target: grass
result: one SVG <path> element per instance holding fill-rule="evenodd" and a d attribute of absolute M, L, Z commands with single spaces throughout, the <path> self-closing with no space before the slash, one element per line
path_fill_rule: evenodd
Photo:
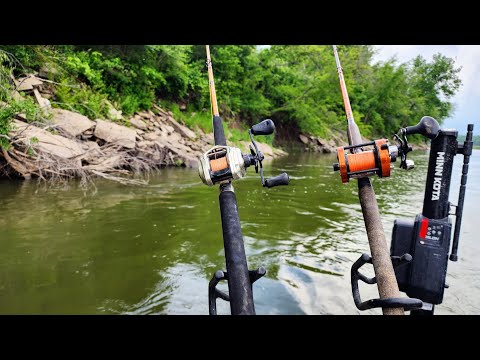
<path fill-rule="evenodd" d="M 206 111 L 201 111 L 203 112 L 192 112 L 185 116 L 184 121 L 186 125 L 190 128 L 195 128 L 195 126 L 197 126 L 202 129 L 205 133 L 209 133 L 213 131 L 212 124 L 212 120 L 211 113 Z"/>
<path fill-rule="evenodd" d="M 159 105 L 166 110 L 170 110 L 173 114 L 173 117 L 177 120 L 183 121 L 189 128 L 194 129 L 197 127 L 206 133 L 212 133 L 213 130 L 212 125 L 212 116 L 210 110 L 202 111 L 182 111 L 176 103 L 160 100 Z M 223 119 L 225 134 L 227 141 L 233 145 L 237 145 L 242 141 L 250 142 L 250 138 L 248 132 L 248 128 L 245 124 L 240 124 L 240 129 L 230 126 L 228 120 Z M 272 145 L 274 137 L 274 135 L 269 135 L 267 136 L 260 136 L 255 138 L 256 141 Z"/>

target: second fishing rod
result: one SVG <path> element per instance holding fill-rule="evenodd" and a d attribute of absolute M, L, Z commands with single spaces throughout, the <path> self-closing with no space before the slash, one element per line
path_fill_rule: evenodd
<path fill-rule="evenodd" d="M 255 315 L 255 309 L 252 290 L 252 284 L 266 273 L 265 268 L 261 267 L 256 270 L 249 270 L 248 268 L 239 215 L 237 201 L 232 182 L 245 176 L 247 167 L 254 166 L 257 173 L 259 169 L 262 186 L 269 188 L 281 185 L 289 185 L 289 176 L 285 172 L 273 178 L 264 179 L 262 162 L 264 158 L 254 139 L 253 135 L 268 135 L 274 132 L 275 126 L 272 120 L 267 119 L 253 126 L 248 130 L 252 144 L 250 148 L 250 154 L 243 154 L 239 148 L 227 146 L 222 119 L 219 114 L 210 52 L 210 47 L 206 44 L 207 65 L 212 112 L 212 121 L 214 136 L 214 146 L 201 157 L 199 163 L 199 176 L 207 186 L 219 185 L 220 194 L 219 201 L 226 262 L 226 271 L 217 270 L 209 284 L 209 315 L 217 315 L 216 299 L 220 298 L 230 302 L 231 315 Z M 228 295 L 216 287 L 221 280 L 226 280 L 228 285 Z"/>
<path fill-rule="evenodd" d="M 339 171 L 343 183 L 348 183 L 351 178 L 358 178 L 359 194 L 372 256 L 365 253 L 352 265 L 351 274 L 352 293 L 356 307 L 360 310 L 382 307 L 385 314 L 400 314 L 409 309 L 411 315 L 433 315 L 435 306 L 442 303 L 445 289 L 449 287 L 446 283 L 448 260 L 458 261 L 458 249 L 469 166 L 469 162 L 473 146 L 473 124 L 468 124 L 465 142 L 459 143 L 457 130 L 448 128 L 442 129 L 437 121 L 429 116 L 423 116 L 418 124 L 401 128 L 394 136 L 397 144 L 391 146 L 386 138 L 369 142 L 362 142 L 358 128 L 354 122 L 337 50 L 334 45 L 334 50 L 348 122 L 348 137 L 350 145 L 337 148 L 338 163 L 334 164 L 334 170 Z M 422 213 L 417 215 L 414 220 L 398 218 L 394 223 L 389 255 L 386 244 L 377 204 L 369 176 L 389 177 L 391 164 L 400 158 L 400 168 L 409 170 L 414 168 L 414 162 L 407 159 L 407 154 L 413 150 L 407 139 L 407 135 L 419 135 L 431 140 L 430 151 Z M 461 173 L 461 182 L 457 205 L 453 205 L 449 200 L 449 196 L 454 158 L 463 154 L 463 165 Z M 358 281 L 370 284 L 377 283 L 381 298 L 361 301 Z M 375 277 L 369 278 L 358 271 L 366 263 L 374 264 Z M 399 290 L 410 297 L 400 299 L 397 294 Z M 454 229 L 449 215 L 456 216 Z M 366 149 L 372 145 L 374 149 Z M 451 212 L 453 206 L 455 211 Z"/>
<path fill-rule="evenodd" d="M 386 139 L 381 139 L 370 142 L 364 142 L 354 119 L 339 57 L 337 47 L 333 44 L 333 50 L 337 68 L 346 115 L 349 146 L 337 148 L 338 163 L 334 164 L 334 170 L 339 171 L 343 183 L 348 183 L 350 178 L 358 178 L 358 193 L 371 253 L 371 257 L 366 254 L 356 262 L 352 268 L 352 291 L 357 307 L 361 310 L 376 307 L 381 307 L 384 315 L 404 315 L 404 310 L 421 307 L 423 303 L 417 299 L 410 299 L 400 298 L 399 288 L 387 243 L 374 190 L 369 177 L 375 175 L 382 177 L 390 176 L 391 162 L 395 161 L 397 157 L 401 158 L 400 168 L 409 169 L 412 165 L 406 158 L 406 154 L 409 150 L 408 143 L 404 142 L 398 145 L 390 145 Z M 358 285 L 358 279 L 370 284 L 377 284 L 380 299 L 373 299 L 361 304 Z M 375 278 L 369 279 L 357 271 L 366 262 L 373 264 L 375 274 Z"/>

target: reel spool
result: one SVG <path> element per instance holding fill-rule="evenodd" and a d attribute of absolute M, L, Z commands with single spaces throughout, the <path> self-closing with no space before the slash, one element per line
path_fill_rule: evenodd
<path fill-rule="evenodd" d="M 343 183 L 348 183 L 350 178 L 360 178 L 368 176 L 377 175 L 380 177 L 389 177 L 391 168 L 390 163 L 396 161 L 399 151 L 396 145 L 390 146 L 387 139 L 380 139 L 372 142 L 349 146 L 341 147 L 337 147 L 337 156 L 338 162 L 333 165 L 334 171 L 340 171 L 341 178 Z M 353 150 L 363 147 L 373 145 L 373 150 L 356 152 Z M 347 154 L 344 152 L 350 149 L 353 153 Z"/>
<path fill-rule="evenodd" d="M 217 184 L 227 183 L 233 180 L 240 179 L 246 175 L 246 169 L 244 159 L 241 152 L 238 148 L 226 146 L 215 146 L 203 154 L 199 162 L 199 175 L 203 183 L 209 186 Z"/>

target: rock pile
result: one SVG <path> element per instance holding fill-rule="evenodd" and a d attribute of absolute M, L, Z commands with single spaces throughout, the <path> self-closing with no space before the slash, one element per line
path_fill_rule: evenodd
<path fill-rule="evenodd" d="M 337 146 L 339 146 L 335 140 L 336 139 L 327 140 L 329 141 L 311 135 L 299 134 L 299 140 L 304 146 L 306 151 L 312 151 L 324 153 L 329 153 L 336 152 Z"/>
<path fill-rule="evenodd" d="M 213 146 L 213 134 L 205 134 L 200 130 L 195 132 L 174 119 L 173 114 L 156 105 L 152 110 L 139 112 L 129 119 L 113 122 L 100 119 L 91 119 L 78 113 L 63 109 L 51 108 L 47 86 L 42 86 L 44 81 L 36 76 L 15 80 L 19 90 L 30 92 L 48 115 L 43 123 L 28 123 L 21 114 L 16 115 L 9 135 L 12 146 L 9 150 L 2 149 L 3 157 L 8 165 L 3 168 L 4 175 L 12 175 L 12 170 L 26 179 L 35 176 L 43 178 L 60 177 L 86 177 L 90 174 L 111 178 L 113 174 L 128 174 L 145 171 L 170 165 L 194 168 L 198 166 L 198 157 Z M 272 150 L 267 144 L 261 144 L 266 158 L 286 154 L 279 149 Z M 121 177 L 123 183 L 126 178 Z"/>
<path fill-rule="evenodd" d="M 54 67 L 46 66 L 36 74 L 30 74 L 19 79 L 11 78 L 16 87 L 12 95 L 17 100 L 22 98 L 20 91 L 36 100 L 47 120 L 41 123 L 28 123 L 21 114 L 16 115 L 10 135 L 11 149 L 1 149 L 0 160 L 0 175 L 10 176 L 19 174 L 25 178 L 29 178 L 33 175 L 43 178 L 55 176 L 60 177 L 85 177 L 89 174 L 107 177 L 111 174 L 128 174 L 147 171 L 166 166 L 183 166 L 194 168 L 198 166 L 198 157 L 213 146 L 213 134 L 205 134 L 199 129 L 193 131 L 175 119 L 172 113 L 156 105 L 151 110 L 138 112 L 128 119 L 109 102 L 106 102 L 110 121 L 102 119 L 92 119 L 68 110 L 52 108 L 55 93 L 54 82 L 46 79 L 51 71 L 55 71 Z M 299 134 L 297 140 L 302 150 L 324 153 L 335 153 L 338 146 L 343 146 L 347 144 L 344 131 L 333 131 L 329 140 L 305 134 Z M 287 154 L 279 149 L 273 149 L 266 144 L 258 143 L 259 148 L 267 159 Z M 249 153 L 249 142 L 241 142 L 239 145 L 243 152 Z M 186 110 L 186 104 L 182 103 L 180 109 Z M 415 148 L 426 148 L 420 146 L 415 144 Z"/>

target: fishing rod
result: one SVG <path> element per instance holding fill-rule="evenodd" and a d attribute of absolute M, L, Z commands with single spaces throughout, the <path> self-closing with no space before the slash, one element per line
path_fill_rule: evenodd
<path fill-rule="evenodd" d="M 393 264 L 397 266 L 405 265 L 409 260 L 408 256 L 391 259 L 382 224 L 375 194 L 369 177 L 375 175 L 382 177 L 390 177 L 390 164 L 400 155 L 402 168 L 407 169 L 413 168 L 413 162 L 406 159 L 406 153 L 411 149 L 406 141 L 398 145 L 390 145 L 387 139 L 382 139 L 371 142 L 363 142 L 359 129 L 354 119 L 342 70 L 336 46 L 333 44 L 333 48 L 347 120 L 347 134 L 349 146 L 337 148 L 338 163 L 334 164 L 333 169 L 340 172 L 342 183 L 348 183 L 351 178 L 358 178 L 358 192 L 371 253 L 373 255 L 364 254 L 352 265 L 351 274 L 352 292 L 356 306 L 360 310 L 381 307 L 384 315 L 404 315 L 404 310 L 408 310 L 421 307 L 422 303 L 419 299 L 401 298 Z M 358 280 L 371 284 L 377 284 L 380 298 L 362 302 L 360 296 L 358 285 Z M 357 270 L 366 263 L 373 263 L 375 278 L 368 278 Z M 373 147 L 368 151 L 366 147 Z M 349 150 L 349 155 L 345 152 Z"/>
<path fill-rule="evenodd" d="M 281 185 L 288 185 L 289 177 L 285 172 L 275 177 L 265 179 L 263 173 L 263 164 L 264 156 L 258 148 L 253 135 L 268 135 L 274 132 L 275 126 L 272 120 L 267 119 L 251 127 L 248 131 L 253 147 L 250 144 L 250 154 L 243 154 L 239 148 L 227 146 L 222 121 L 218 109 L 209 44 L 206 46 L 207 64 L 212 114 L 212 120 L 214 136 L 214 146 L 202 155 L 199 162 L 199 175 L 203 183 L 209 186 L 219 185 L 220 192 L 219 199 L 226 263 L 226 271 L 217 270 L 209 283 L 209 315 L 217 315 L 216 299 L 220 298 L 230 302 L 231 315 L 255 315 L 255 311 L 252 288 L 252 284 L 266 274 L 266 270 L 263 266 L 255 270 L 248 269 L 237 204 L 232 181 L 242 178 L 246 175 L 246 168 L 253 165 L 257 174 L 260 167 L 260 178 L 263 187 L 269 188 Z M 228 285 L 228 294 L 216 288 L 217 284 L 222 280 L 226 280 Z"/>

